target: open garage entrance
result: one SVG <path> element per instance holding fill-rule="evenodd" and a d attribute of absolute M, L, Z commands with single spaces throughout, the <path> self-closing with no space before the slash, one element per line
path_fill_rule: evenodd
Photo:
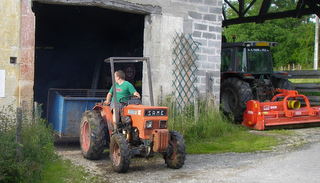
<path fill-rule="evenodd" d="M 109 57 L 143 57 L 143 49 L 144 15 L 127 13 L 98 7 L 61 5 L 46 4 L 34 2 L 32 7 L 36 17 L 36 36 L 34 92 L 34 98 L 36 102 L 44 104 L 44 111 L 46 111 L 46 106 L 47 96 L 49 88 L 80 89 L 109 89 L 111 86 L 110 67 L 102 61 Z M 126 79 L 136 86 L 137 90 L 141 93 L 142 67 L 142 63 L 130 64 L 116 65 L 116 69 L 121 69 L 125 71 L 128 76 Z"/>

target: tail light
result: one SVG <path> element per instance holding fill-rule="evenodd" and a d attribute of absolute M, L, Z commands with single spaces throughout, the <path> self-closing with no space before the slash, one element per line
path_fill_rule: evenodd
<path fill-rule="evenodd" d="M 163 120 L 160 120 L 160 129 L 166 129 L 167 127 L 167 121 Z"/>
<path fill-rule="evenodd" d="M 145 128 L 150 129 L 154 128 L 153 127 L 153 121 L 152 120 L 148 120 L 147 122 L 146 120 Z"/>

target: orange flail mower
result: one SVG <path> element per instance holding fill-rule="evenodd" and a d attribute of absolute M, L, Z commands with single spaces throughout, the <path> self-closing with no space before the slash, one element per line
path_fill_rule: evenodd
<path fill-rule="evenodd" d="M 247 102 L 242 124 L 245 126 L 258 130 L 264 130 L 267 128 L 284 125 L 292 125 L 312 123 L 320 123 L 320 106 L 311 106 L 308 98 L 304 95 L 299 94 L 296 90 L 277 89 L 278 94 L 273 97 L 270 102 L 260 102 L 255 100 L 251 100 Z"/>

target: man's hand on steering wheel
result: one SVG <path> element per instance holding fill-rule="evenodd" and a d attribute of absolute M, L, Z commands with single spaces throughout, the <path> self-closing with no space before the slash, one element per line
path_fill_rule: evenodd
<path fill-rule="evenodd" d="M 110 106 L 111 102 L 108 102 L 106 99 L 103 103 L 103 105 Z"/>

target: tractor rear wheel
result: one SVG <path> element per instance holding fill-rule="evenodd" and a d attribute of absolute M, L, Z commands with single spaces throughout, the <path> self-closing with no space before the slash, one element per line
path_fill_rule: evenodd
<path fill-rule="evenodd" d="M 237 78 L 229 78 L 222 82 L 221 97 L 221 107 L 223 112 L 229 116 L 233 117 L 233 120 L 238 123 L 242 121 L 243 113 L 245 111 L 246 107 L 246 102 L 253 99 L 252 88 L 251 90 L 250 84 L 246 82 Z"/>
<path fill-rule="evenodd" d="M 125 173 L 129 169 L 130 161 L 130 151 L 129 146 L 123 135 L 119 134 L 115 134 L 111 136 L 110 147 L 110 158 L 112 162 L 112 166 L 114 171 L 120 173 Z"/>
<path fill-rule="evenodd" d="M 184 164 L 185 158 L 185 147 L 184 140 L 182 135 L 175 131 L 171 131 L 170 134 L 170 138 L 169 145 L 167 151 L 164 155 L 165 162 L 169 168 L 177 169 L 181 168 Z"/>
<path fill-rule="evenodd" d="M 80 125 L 80 142 L 82 153 L 85 158 L 93 160 L 98 159 L 100 158 L 102 154 L 104 149 L 105 133 L 106 128 L 102 118 L 99 111 L 92 110 L 90 111 L 85 111 L 83 114 Z"/>

